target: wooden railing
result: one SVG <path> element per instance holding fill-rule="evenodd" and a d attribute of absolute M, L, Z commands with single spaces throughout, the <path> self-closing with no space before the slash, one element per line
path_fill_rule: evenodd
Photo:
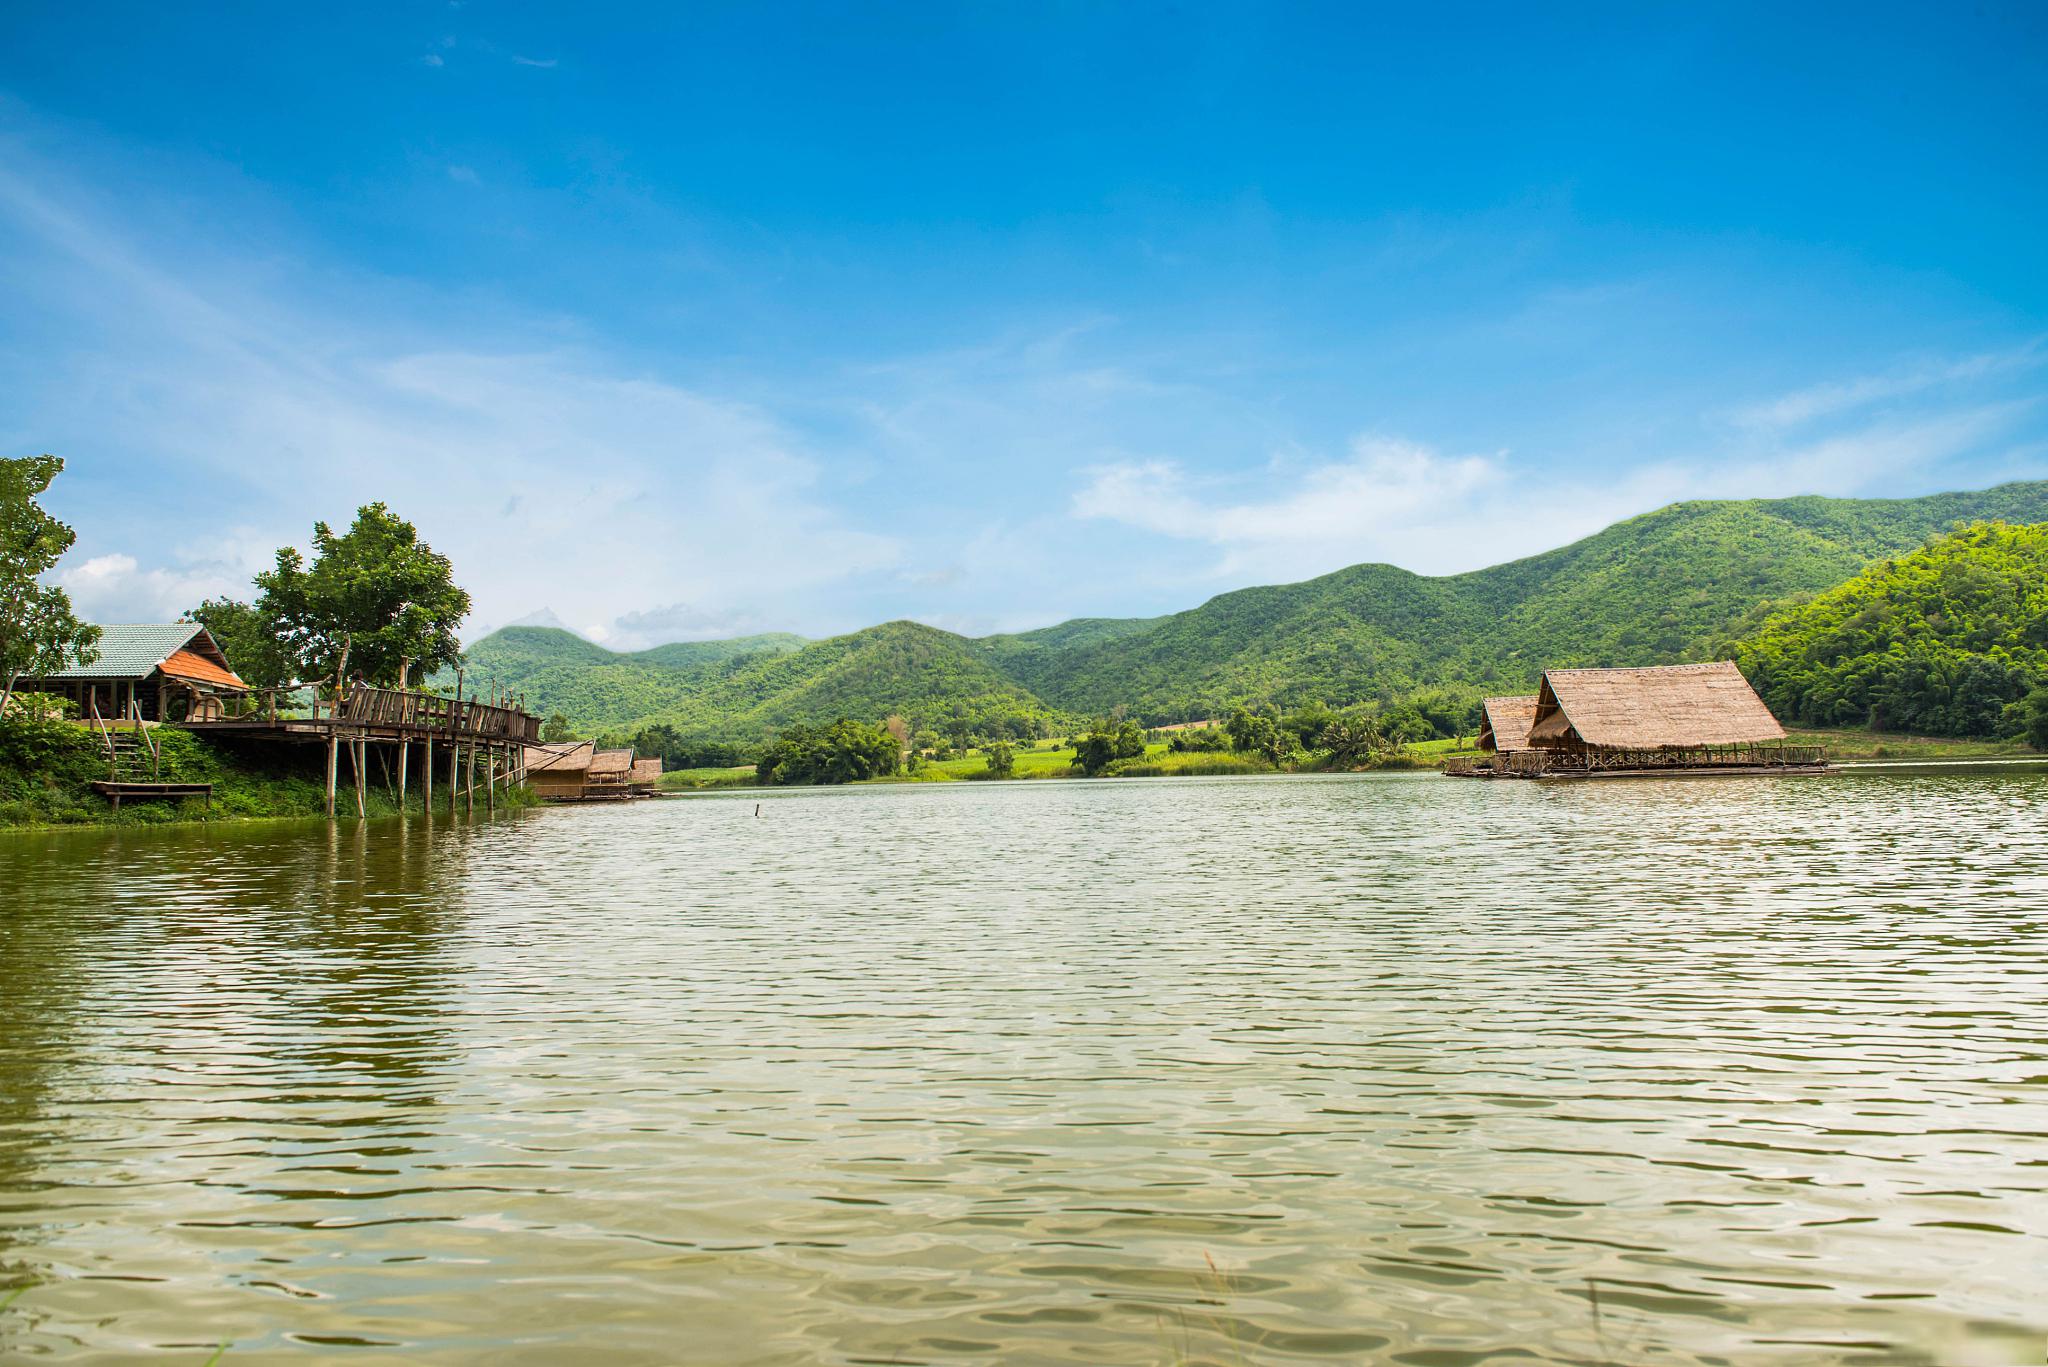
<path fill-rule="evenodd" d="M 246 693 L 211 695 L 194 699 L 188 723 L 309 722 L 404 731 L 523 743 L 538 741 L 540 720 L 522 709 L 414 690 L 377 687 L 356 680 L 334 695 L 322 697 L 322 690 L 306 686 L 252 690 Z"/>
<path fill-rule="evenodd" d="M 469 736 L 525 742 L 538 741 L 540 720 L 523 710 L 415 691 L 375 687 L 358 682 L 351 685 L 330 707 L 335 718 L 353 725 L 450 732 Z"/>
<path fill-rule="evenodd" d="M 1672 769 L 1811 767 L 1826 763 L 1825 748 L 1817 746 L 1758 744 L 1651 750 L 1611 749 L 1576 751 L 1531 749 L 1510 752 L 1501 757 L 1505 771 L 1527 778 L 1555 773 L 1588 773 Z"/>

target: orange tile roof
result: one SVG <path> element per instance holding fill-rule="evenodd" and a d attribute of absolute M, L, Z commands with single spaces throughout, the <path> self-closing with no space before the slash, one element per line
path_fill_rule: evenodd
<path fill-rule="evenodd" d="M 192 651 L 180 648 L 162 661 L 160 668 L 165 675 L 195 682 L 241 689 L 248 688 L 243 680 L 230 670 Z"/>

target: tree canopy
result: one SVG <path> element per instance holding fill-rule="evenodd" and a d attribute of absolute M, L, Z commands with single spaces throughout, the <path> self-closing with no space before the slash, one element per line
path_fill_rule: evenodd
<path fill-rule="evenodd" d="M 64 468 L 63 459 L 46 455 L 0 460 L 0 707 L 6 706 L 20 678 L 53 674 L 73 663 L 89 663 L 96 659 L 100 628 L 78 620 L 65 590 L 40 580 L 76 542 L 74 530 L 46 512 L 38 502 Z"/>
<path fill-rule="evenodd" d="M 757 776 L 764 782 L 782 784 L 839 784 L 896 773 L 901 753 L 898 740 L 882 726 L 841 719 L 825 727 L 790 726 L 769 746 L 757 764 Z"/>
<path fill-rule="evenodd" d="M 1950 736 L 2018 735 L 2029 724 L 2021 701 L 2036 687 L 2048 683 L 2048 523 L 2023 527 L 1988 521 L 1934 539 L 1911 553 L 1879 562 L 1827 592 L 1759 614 L 1732 646 L 1732 654 L 1779 717 L 1814 725 L 1867 724 L 1874 728 Z"/>
<path fill-rule="evenodd" d="M 362 507 L 347 532 L 337 535 L 326 522 L 315 523 L 311 562 L 295 547 L 279 548 L 273 568 L 255 575 L 257 595 L 253 605 L 222 599 L 203 603 L 191 616 L 224 636 L 223 645 L 248 682 L 266 684 L 333 679 L 346 649 L 348 672 L 378 684 L 397 684 L 402 661 L 411 660 L 417 678 L 462 660 L 457 630 L 470 609 L 470 595 L 454 583 L 451 563 L 419 538 L 416 528 L 380 502 Z"/>

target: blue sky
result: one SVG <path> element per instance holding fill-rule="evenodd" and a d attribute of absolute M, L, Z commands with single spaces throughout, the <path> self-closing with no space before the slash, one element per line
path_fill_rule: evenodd
<path fill-rule="evenodd" d="M 1575 10 L 1514 6 L 1425 13 L 1337 6 L 522 7 L 468 2 L 385 6 L 9 6 L 0 12 L 0 450 L 68 457 L 53 504 L 81 533 L 59 576 L 99 620 L 151 619 L 240 588 L 276 547 L 380 497 L 417 522 L 477 596 L 472 632 L 541 613 L 621 647 L 771 628 L 822 634 L 905 616 L 972 633 L 1188 607 L 1216 592 L 1377 559 L 1440 574 L 1529 554 L 1679 498 L 1822 493 L 1897 496 L 2048 474 L 2048 8 L 2027 5 Z"/>

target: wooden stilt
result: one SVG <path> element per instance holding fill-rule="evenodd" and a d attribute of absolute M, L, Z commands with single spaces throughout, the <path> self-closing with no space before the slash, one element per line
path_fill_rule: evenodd
<path fill-rule="evenodd" d="M 426 814 L 431 815 L 433 808 L 433 740 L 431 734 L 424 739 L 423 764 L 423 804 Z"/>
<path fill-rule="evenodd" d="M 398 801 L 401 812 L 405 810 L 408 781 L 408 760 L 411 742 L 402 738 L 398 741 Z"/>
<path fill-rule="evenodd" d="M 476 766 L 476 744 L 472 741 L 467 748 L 467 764 L 465 782 L 465 800 L 464 809 L 466 815 L 474 815 L 475 770 Z"/>
<path fill-rule="evenodd" d="M 487 812 L 494 814 L 495 810 L 496 775 L 498 755 L 498 747 L 493 745 L 487 750 L 486 763 L 486 784 Z"/>
<path fill-rule="evenodd" d="M 328 750 L 326 776 L 325 801 L 326 815 L 330 820 L 334 818 L 336 810 L 338 752 L 338 737 L 330 731 Z"/>
<path fill-rule="evenodd" d="M 366 819 L 366 757 L 367 741 L 359 737 L 354 744 L 354 767 L 356 783 L 356 801 L 359 819 Z"/>

